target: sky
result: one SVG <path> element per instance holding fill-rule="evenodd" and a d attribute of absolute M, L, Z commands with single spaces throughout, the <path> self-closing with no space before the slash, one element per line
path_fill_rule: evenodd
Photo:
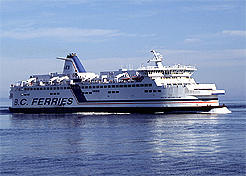
<path fill-rule="evenodd" d="M 69 53 L 77 53 L 87 71 L 96 72 L 114 70 L 121 68 L 137 68 L 152 57 L 150 50 L 154 49 L 164 56 L 163 65 L 183 64 L 196 66 L 198 70 L 194 75 L 195 80 L 200 83 L 216 83 L 218 89 L 226 89 L 226 95 L 221 99 L 236 100 L 246 100 L 246 0 L 21 0 L 0 0 L 0 97 L 4 98 L 8 97 L 9 85 L 17 81 L 28 79 L 31 74 L 44 74 L 52 72 L 62 72 L 63 62 L 55 59 L 57 57 L 65 57 Z"/>

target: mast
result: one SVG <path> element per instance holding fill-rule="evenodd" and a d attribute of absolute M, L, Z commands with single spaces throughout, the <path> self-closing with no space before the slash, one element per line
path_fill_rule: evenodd
<path fill-rule="evenodd" d="M 155 57 L 148 61 L 149 62 L 155 62 L 155 66 L 159 67 L 157 68 L 162 68 L 163 67 L 162 62 L 163 58 L 162 55 L 154 50 L 149 51 L 152 52 L 154 56 Z"/>

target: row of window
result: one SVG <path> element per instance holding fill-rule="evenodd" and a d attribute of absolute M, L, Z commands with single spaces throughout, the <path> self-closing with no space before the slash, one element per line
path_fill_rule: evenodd
<path fill-rule="evenodd" d="M 50 93 L 50 95 L 60 95 L 59 91 L 58 93 Z"/>
<path fill-rule="evenodd" d="M 125 84 L 123 85 L 119 84 L 121 85 L 108 85 L 92 86 L 81 86 L 82 89 L 88 89 L 103 88 L 116 88 L 131 87 L 150 87 L 153 85 L 151 84 Z M 72 89 L 69 87 L 39 87 L 35 88 L 24 88 L 24 90 L 61 90 Z M 19 90 L 21 90 L 20 88 Z"/>
<path fill-rule="evenodd" d="M 21 94 L 21 96 L 29 96 L 31 94 L 29 94 L 23 93 L 25 94 Z"/>
<path fill-rule="evenodd" d="M 108 91 L 109 94 L 114 93 L 119 93 L 119 91 Z"/>
<path fill-rule="evenodd" d="M 123 84 L 125 85 L 120 84 L 118 85 L 108 85 L 94 86 L 81 86 L 82 89 L 90 89 L 94 88 L 92 89 L 97 88 L 116 88 L 131 87 L 150 87 L 153 85 L 151 84 Z"/>
<path fill-rule="evenodd" d="M 109 94 L 112 94 L 110 93 L 114 94 L 115 93 L 119 93 L 119 91 L 108 91 Z M 82 92 L 82 94 L 92 94 L 92 92 Z M 99 90 L 97 91 L 92 91 L 95 92 L 101 92 Z"/>
<path fill-rule="evenodd" d="M 168 70 L 162 71 L 157 70 L 153 71 L 148 71 L 149 74 L 157 73 L 166 74 L 180 74 L 187 73 L 191 73 L 194 71 L 188 70 Z"/>
<path fill-rule="evenodd" d="M 157 92 L 161 92 L 161 90 L 144 90 L 145 93 L 150 93 L 155 92 L 153 93 Z"/>
<path fill-rule="evenodd" d="M 184 78 L 188 79 L 191 78 L 187 76 L 185 77 L 161 77 L 161 79 L 176 79 L 174 80 L 179 79 L 184 79 Z"/>
<path fill-rule="evenodd" d="M 92 90 L 92 92 L 100 92 L 100 90 Z"/>
<path fill-rule="evenodd" d="M 92 92 L 82 92 L 82 94 L 92 94 Z"/>
<path fill-rule="evenodd" d="M 24 88 L 24 90 L 62 90 L 65 89 L 63 90 L 68 89 L 72 89 L 69 87 L 41 87 L 39 88 Z"/>

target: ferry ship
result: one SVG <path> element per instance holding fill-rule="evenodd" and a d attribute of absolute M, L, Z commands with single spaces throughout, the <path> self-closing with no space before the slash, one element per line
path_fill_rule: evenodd
<path fill-rule="evenodd" d="M 99 74 L 87 72 L 75 53 L 71 53 L 65 58 L 56 58 L 64 61 L 63 73 L 53 73 L 42 75 L 33 75 L 28 79 L 24 81 L 20 81 L 10 86 L 10 99 L 12 99 L 12 106 L 8 108 L 11 112 L 30 113 L 49 113 L 72 112 L 138 112 L 142 113 L 167 112 L 213 112 L 217 109 L 222 109 L 226 107 L 219 105 L 218 95 L 225 95 L 225 90 L 217 90 L 215 84 L 200 84 L 196 83 L 192 75 L 197 69 L 192 66 L 177 65 L 171 66 L 164 66 L 162 63 L 163 58 L 161 54 L 153 50 L 153 58 L 149 60 L 147 65 L 134 70 L 120 69 L 116 71 L 106 71 Z"/>

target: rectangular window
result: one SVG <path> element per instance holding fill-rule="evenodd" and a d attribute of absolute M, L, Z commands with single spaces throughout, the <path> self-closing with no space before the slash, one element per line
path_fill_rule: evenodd
<path fill-rule="evenodd" d="M 156 92 L 156 90 L 153 90 L 153 92 Z"/>
<path fill-rule="evenodd" d="M 136 84 L 136 87 L 139 87 L 139 84 Z"/>
<path fill-rule="evenodd" d="M 103 88 L 103 86 L 100 86 L 100 88 Z"/>
<path fill-rule="evenodd" d="M 116 93 L 119 93 L 119 91 L 116 91 Z"/>
<path fill-rule="evenodd" d="M 116 88 L 120 87 L 118 86 L 120 85 L 116 85 Z"/>
<path fill-rule="evenodd" d="M 99 90 L 94 90 L 91 92 L 99 92 Z"/>
<path fill-rule="evenodd" d="M 99 86 L 96 86 L 96 88 L 99 88 Z"/>
<path fill-rule="evenodd" d="M 108 85 L 108 88 L 111 88 L 111 85 Z"/>
<path fill-rule="evenodd" d="M 84 89 L 86 87 L 83 86 L 80 88 Z"/>
<path fill-rule="evenodd" d="M 57 87 L 57 90 L 59 90 L 59 87 Z"/>
<path fill-rule="evenodd" d="M 131 87 L 130 83 L 128 86 L 129 87 Z"/>
<path fill-rule="evenodd" d="M 93 88 L 96 88 L 94 85 Z"/>
<path fill-rule="evenodd" d="M 123 85 L 118 86 L 121 87 L 123 87 Z"/>
<path fill-rule="evenodd" d="M 153 86 L 151 85 L 153 84 L 149 84 L 149 87 Z"/>
<path fill-rule="evenodd" d="M 108 91 L 108 93 L 111 93 L 111 91 Z"/>
<path fill-rule="evenodd" d="M 142 84 L 140 84 L 140 87 L 144 87 L 144 85 Z"/>
<path fill-rule="evenodd" d="M 127 85 L 124 85 L 124 87 L 127 87 Z"/>
<path fill-rule="evenodd" d="M 112 93 L 115 93 L 115 91 L 112 91 Z"/>
<path fill-rule="evenodd" d="M 148 87 L 148 84 L 144 84 L 144 87 Z"/>
<path fill-rule="evenodd" d="M 161 92 L 161 90 L 158 90 L 158 92 Z"/>
<path fill-rule="evenodd" d="M 152 91 L 153 90 L 149 90 L 150 94 Z"/>
<path fill-rule="evenodd" d="M 112 85 L 112 88 L 115 88 L 115 85 Z"/>
<path fill-rule="evenodd" d="M 104 87 L 105 88 L 107 88 L 106 84 Z"/>
<path fill-rule="evenodd" d="M 134 85 L 133 83 L 132 87 L 136 87 L 135 83 Z"/>
<path fill-rule="evenodd" d="M 93 87 L 89 86 L 89 90 L 90 89 Z"/>
<path fill-rule="evenodd" d="M 88 86 L 85 86 L 85 89 L 88 89 Z"/>
<path fill-rule="evenodd" d="M 92 92 L 89 92 L 89 94 L 92 94 Z"/>
<path fill-rule="evenodd" d="M 146 93 L 149 91 L 147 90 L 143 91 Z"/>

